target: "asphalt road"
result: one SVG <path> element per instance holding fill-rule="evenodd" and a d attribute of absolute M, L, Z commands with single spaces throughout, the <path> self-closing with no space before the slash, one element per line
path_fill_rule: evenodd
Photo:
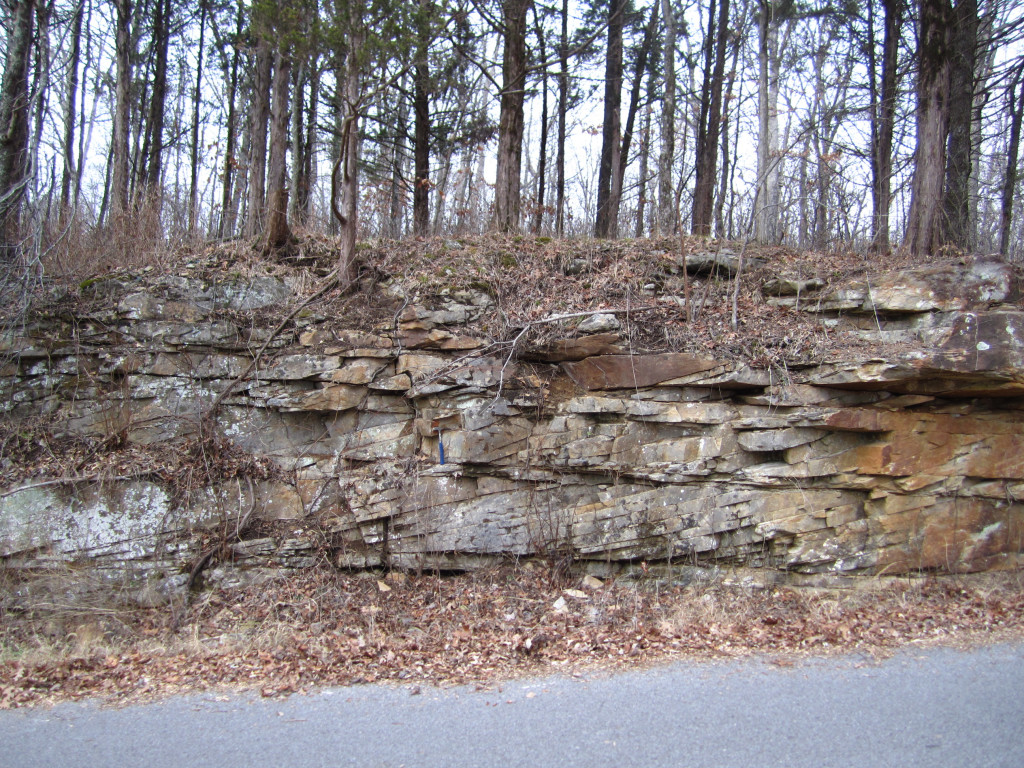
<path fill-rule="evenodd" d="M 943 767 L 1024 767 L 1024 643 L 963 651 L 949 649 L 909 650 L 881 663 L 858 657 L 803 661 L 783 667 L 764 660 L 677 664 L 644 671 L 511 682 L 487 691 L 424 688 L 364 686 L 267 701 L 251 695 L 199 695 L 118 709 L 89 704 L 68 704 L 49 709 L 0 712 L 0 767 L 33 766 L 260 767 L 351 766 L 490 766 L 683 767 L 856 766 Z"/>

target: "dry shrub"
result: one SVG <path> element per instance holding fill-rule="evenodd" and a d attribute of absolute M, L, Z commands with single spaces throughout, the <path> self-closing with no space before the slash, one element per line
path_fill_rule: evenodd
<path fill-rule="evenodd" d="M 167 232 L 161 216 L 161 207 L 153 197 L 140 204 L 131 212 L 111 215 L 103 226 L 99 227 L 89 223 L 89 217 L 75 216 L 66 221 L 56 221 L 46 228 L 41 256 L 41 262 L 46 273 L 55 279 L 77 280 L 96 275 L 122 271 L 141 271 L 147 268 L 160 272 L 170 271 L 192 244 Z"/>

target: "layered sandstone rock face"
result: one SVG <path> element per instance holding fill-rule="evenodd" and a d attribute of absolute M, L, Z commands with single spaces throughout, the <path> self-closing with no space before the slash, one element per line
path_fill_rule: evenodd
<path fill-rule="evenodd" d="M 980 262 L 972 266 L 944 265 L 885 275 L 826 291 L 820 281 L 773 280 L 763 287 L 768 301 L 817 315 L 835 333 L 880 342 L 888 352 L 874 359 L 836 359 L 800 368 L 767 368 L 672 352 L 633 354 L 619 340 L 616 313 L 567 319 L 564 338 L 542 346 L 493 340 L 469 329 L 494 310 L 492 297 L 477 289 L 454 291 L 428 309 L 411 302 L 374 331 L 346 329 L 303 313 L 224 400 L 214 419 L 217 433 L 251 456 L 267 458 L 277 470 L 265 479 L 244 473 L 197 488 L 178 478 L 137 472 L 24 479 L 4 489 L 0 502 L 0 556 L 8 566 L 34 567 L 66 562 L 163 575 L 180 586 L 211 542 L 217 542 L 214 577 L 230 581 L 251 566 L 298 569 L 327 558 L 340 567 L 471 568 L 511 556 L 556 556 L 605 573 L 634 562 L 747 565 L 796 575 L 896 574 L 925 568 L 953 572 L 1017 566 L 1024 550 L 1024 319 L 1015 275 L 1006 265 Z M 38 319 L 5 339 L 5 418 L 17 424 L 43 419 L 69 434 L 109 437 L 156 452 L 189 442 L 214 398 L 246 370 L 273 327 L 259 312 L 294 301 L 290 287 L 273 278 L 211 282 L 169 276 L 138 290 L 117 281 L 89 287 L 110 294 L 109 309 L 71 318 Z"/>

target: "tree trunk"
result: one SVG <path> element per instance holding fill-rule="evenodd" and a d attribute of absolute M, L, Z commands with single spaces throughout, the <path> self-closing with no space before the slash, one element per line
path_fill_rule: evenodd
<path fill-rule="evenodd" d="M 521 204 L 521 173 L 526 73 L 527 69 L 526 34 L 526 17 L 533 0 L 503 0 L 504 29 L 503 76 L 500 106 L 494 212 L 494 227 L 501 232 L 515 232 L 519 228 Z"/>
<path fill-rule="evenodd" d="M 1010 254 L 1009 242 L 1012 219 L 1014 193 L 1016 189 L 1018 173 L 1018 163 L 1022 118 L 1024 114 L 1024 86 L 1021 81 L 1024 76 L 1024 65 L 1020 66 L 1007 91 L 1008 110 L 1010 115 L 1010 131 L 1001 201 L 999 253 L 1008 258 Z M 1019 98 L 1017 91 L 1020 87 Z"/>
<path fill-rule="evenodd" d="M 537 189 L 536 202 L 532 230 L 534 234 L 540 234 L 543 222 L 543 217 L 545 209 L 545 185 L 547 169 L 548 113 L 548 75 L 544 71 L 541 75 L 542 81 L 542 105 L 540 135 L 540 142 L 538 158 Z M 539 19 L 536 19 L 536 32 L 538 39 L 540 57 L 541 61 L 546 61 L 546 55 L 544 31 Z"/>
<path fill-rule="evenodd" d="M 634 237 L 639 239 L 644 235 L 646 228 L 644 220 L 647 212 L 647 191 L 649 187 L 649 166 L 651 131 L 651 107 L 649 103 L 645 108 L 641 134 L 640 161 L 639 184 L 636 220 L 634 232 Z"/>
<path fill-rule="evenodd" d="M 876 78 L 874 56 L 873 2 L 869 4 L 869 42 L 868 46 L 871 72 L 870 79 L 872 93 L 871 156 L 873 217 L 872 248 L 875 253 L 884 254 L 890 251 L 889 226 L 891 201 L 892 153 L 898 78 L 898 46 L 902 21 L 902 0 L 882 0 L 884 25 L 880 89 L 875 86 Z"/>
<path fill-rule="evenodd" d="M 405 98 L 400 97 L 397 113 L 397 121 L 392 150 L 392 175 L 390 195 L 390 214 L 386 229 L 392 239 L 400 239 L 403 235 L 403 225 L 405 201 L 404 194 L 404 184 L 405 176 L 403 171 L 405 151 L 405 141 L 408 131 L 408 105 Z"/>
<path fill-rule="evenodd" d="M 953 13 L 949 0 L 921 0 L 919 11 L 919 27 L 917 101 L 917 136 L 906 238 L 906 244 L 913 256 L 922 257 L 933 253 L 940 246 L 945 155 L 949 118 L 950 66 L 950 34 Z"/>
<path fill-rule="evenodd" d="M 200 24 L 199 47 L 197 53 L 197 60 L 195 90 L 193 96 L 193 104 L 190 164 L 190 182 L 188 224 L 188 233 L 194 236 L 197 216 L 198 200 L 198 175 L 200 134 L 199 130 L 203 64 L 203 57 L 205 41 L 205 29 L 207 8 L 206 0 L 200 0 Z"/>
<path fill-rule="evenodd" d="M 235 45 L 232 46 L 232 55 L 229 75 L 228 104 L 226 127 L 226 155 L 224 163 L 221 217 L 218 233 L 219 237 L 224 238 L 234 233 L 235 221 L 237 213 L 233 204 L 233 181 L 238 163 L 236 155 L 237 132 L 236 121 L 236 104 L 238 81 L 239 47 L 238 42 L 242 36 L 244 18 L 242 9 L 239 5 L 236 22 Z"/>
<path fill-rule="evenodd" d="M 608 23 L 608 38 L 606 62 L 602 140 L 597 196 L 597 210 L 595 226 L 595 237 L 602 238 L 617 237 L 617 225 L 612 197 L 612 180 L 618 173 L 622 161 L 620 137 L 620 113 L 623 60 L 623 44 L 622 40 L 624 20 L 625 0 L 609 0 Z"/>
<path fill-rule="evenodd" d="M 719 175 L 719 187 L 715 209 L 715 224 L 720 237 L 726 236 L 725 216 L 724 214 L 726 201 L 730 186 L 732 172 L 729 155 L 729 133 L 730 125 L 728 105 L 735 83 L 738 71 L 738 60 L 740 48 L 738 35 L 733 41 L 731 54 L 732 60 L 725 89 L 726 99 L 723 111 L 721 133 L 721 169 Z"/>
<path fill-rule="evenodd" d="M 264 220 L 266 177 L 267 124 L 269 120 L 272 58 L 269 41 L 261 34 L 256 43 L 253 83 L 250 108 L 249 169 L 248 191 L 249 193 L 245 232 L 246 237 L 252 237 L 262 233 Z"/>
<path fill-rule="evenodd" d="M 675 60 L 676 34 L 675 16 L 671 0 L 662 0 L 665 34 L 663 59 L 664 75 L 664 92 L 661 123 L 661 150 L 659 158 L 658 179 L 658 206 L 657 227 L 659 234 L 675 233 L 677 219 L 676 214 L 672 178 L 675 156 L 675 95 L 676 83 Z"/>
<path fill-rule="evenodd" d="M 946 156 L 942 235 L 944 243 L 966 251 L 970 246 L 969 192 L 972 163 L 972 122 L 975 91 L 974 87 L 977 55 L 978 9 L 977 0 L 958 0 L 953 11 L 954 28 L 951 32 L 950 62 L 949 131 Z"/>
<path fill-rule="evenodd" d="M 84 0 L 79 0 L 72 22 L 71 47 L 69 54 L 67 86 L 65 105 L 63 146 L 63 170 L 61 184 L 61 209 L 66 214 L 77 199 L 77 186 L 74 182 L 77 177 L 74 147 L 75 139 L 76 116 L 82 29 L 84 14 Z"/>
<path fill-rule="evenodd" d="M 279 51 L 275 55 L 272 85 L 271 130 L 267 180 L 269 192 L 267 227 L 267 247 L 274 249 L 284 247 L 292 237 L 288 223 L 288 199 L 286 157 L 288 132 L 289 104 L 289 89 L 291 78 L 291 62 L 289 56 Z"/>
<path fill-rule="evenodd" d="M 306 133 L 302 154 L 303 161 L 301 174 L 295 192 L 297 198 L 299 215 L 305 223 L 311 222 L 313 209 L 313 193 L 317 180 L 316 139 L 318 128 L 318 109 L 320 98 L 322 69 L 318 59 L 314 57 L 310 80 L 310 91 L 306 124 Z"/>
<path fill-rule="evenodd" d="M 358 148 L 359 142 L 358 111 L 361 98 L 359 62 L 363 40 L 352 10 L 349 21 L 354 30 L 349 33 L 349 49 L 342 83 L 346 113 L 344 120 L 340 146 L 341 154 L 336 162 L 332 180 L 332 211 L 339 224 L 341 238 L 338 271 L 342 280 L 350 281 L 355 278 L 355 252 L 358 222 Z M 339 191 L 343 199 L 341 207 L 336 203 Z M 341 176 L 339 189 L 339 171 Z"/>
<path fill-rule="evenodd" d="M 776 244 L 780 240 L 779 169 L 781 159 L 778 144 L 778 97 L 780 76 L 779 21 L 774 15 L 775 5 L 771 0 L 759 0 L 758 23 L 758 104 L 759 134 L 757 148 L 757 188 L 755 200 L 755 241 L 764 244 Z"/>
<path fill-rule="evenodd" d="M 652 8 L 650 18 L 644 32 L 644 36 L 635 63 L 633 83 L 631 89 L 626 121 L 622 136 L 619 156 L 620 160 L 613 178 L 609 204 L 612 237 L 618 237 L 618 221 L 623 193 L 625 172 L 629 162 L 629 155 L 634 131 L 637 112 L 639 108 L 643 77 L 647 70 L 657 28 L 660 8 L 659 4 L 655 3 Z"/>
<path fill-rule="evenodd" d="M 292 101 L 290 115 L 290 125 L 289 138 L 292 156 L 292 164 L 290 178 L 288 185 L 290 192 L 289 197 L 288 216 L 292 222 L 299 222 L 301 214 L 299 209 L 300 205 L 299 192 L 304 162 L 304 127 L 303 123 L 305 100 L 305 89 L 307 66 L 306 61 L 300 61 L 298 67 L 291 67 L 291 83 Z"/>
<path fill-rule="evenodd" d="M 115 107 L 112 132 L 112 149 L 111 214 L 117 218 L 126 213 L 128 207 L 129 161 L 129 136 L 131 69 L 131 0 L 116 0 L 116 34 L 115 47 L 117 78 L 115 89 Z"/>
<path fill-rule="evenodd" d="M 425 238 L 429 233 L 430 225 L 430 107 L 431 89 L 429 65 L 429 29 L 427 15 L 429 11 L 429 0 L 419 0 L 419 10 L 420 16 L 417 20 L 417 49 L 413 77 L 414 81 L 413 108 L 414 117 L 413 222 L 414 235 Z"/>
<path fill-rule="evenodd" d="M 30 105 L 28 87 L 29 66 L 32 53 L 35 0 L 22 0 L 11 7 L 12 27 L 7 39 L 7 54 L 2 85 L 0 89 L 0 264 L 13 264 L 17 258 L 18 231 L 21 203 L 26 184 Z"/>
<path fill-rule="evenodd" d="M 695 184 L 691 224 L 691 231 L 698 236 L 710 236 L 711 229 L 722 103 L 722 90 L 726 58 L 726 45 L 728 38 L 729 0 L 709 0 L 708 36 L 706 42 L 703 92 L 696 145 Z M 718 18 L 717 25 L 713 20 L 717 4 Z"/>
<path fill-rule="evenodd" d="M 167 89 L 167 69 L 169 42 L 168 22 L 171 9 L 170 0 L 157 0 L 154 12 L 152 39 L 155 50 L 155 62 L 152 80 L 152 94 L 149 104 L 149 112 L 146 124 L 142 153 L 141 187 L 150 204 L 155 206 L 158 213 L 160 193 L 159 187 L 162 170 L 164 119 Z"/>
<path fill-rule="evenodd" d="M 565 180 L 565 159 L 566 125 L 568 94 L 568 0 L 563 0 L 561 14 L 561 29 L 559 53 L 560 67 L 558 83 L 559 87 L 556 170 L 556 194 L 555 235 L 562 238 L 564 232 Z"/>

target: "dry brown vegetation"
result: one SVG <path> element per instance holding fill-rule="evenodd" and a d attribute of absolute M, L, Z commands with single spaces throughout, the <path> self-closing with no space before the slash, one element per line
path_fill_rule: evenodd
<path fill-rule="evenodd" d="M 338 572 L 326 566 L 247 588 L 204 592 L 189 603 L 145 609 L 117 602 L 115 590 L 71 593 L 45 585 L 47 598 L 40 600 L 32 583 L 8 581 L 0 593 L 0 709 L 95 696 L 120 702 L 211 688 L 251 689 L 272 697 L 321 686 L 384 682 L 492 685 L 510 677 L 615 668 L 686 658 L 720 658 L 753 653 L 768 654 L 773 662 L 788 667 L 797 654 L 855 652 L 878 656 L 908 643 L 971 643 L 1024 638 L 1024 581 L 1020 573 L 866 582 L 849 591 L 731 586 L 729 578 L 706 579 L 684 569 L 675 580 L 611 580 L 600 585 L 557 577 L 545 564 L 510 564 L 505 567 L 456 576 Z"/>

